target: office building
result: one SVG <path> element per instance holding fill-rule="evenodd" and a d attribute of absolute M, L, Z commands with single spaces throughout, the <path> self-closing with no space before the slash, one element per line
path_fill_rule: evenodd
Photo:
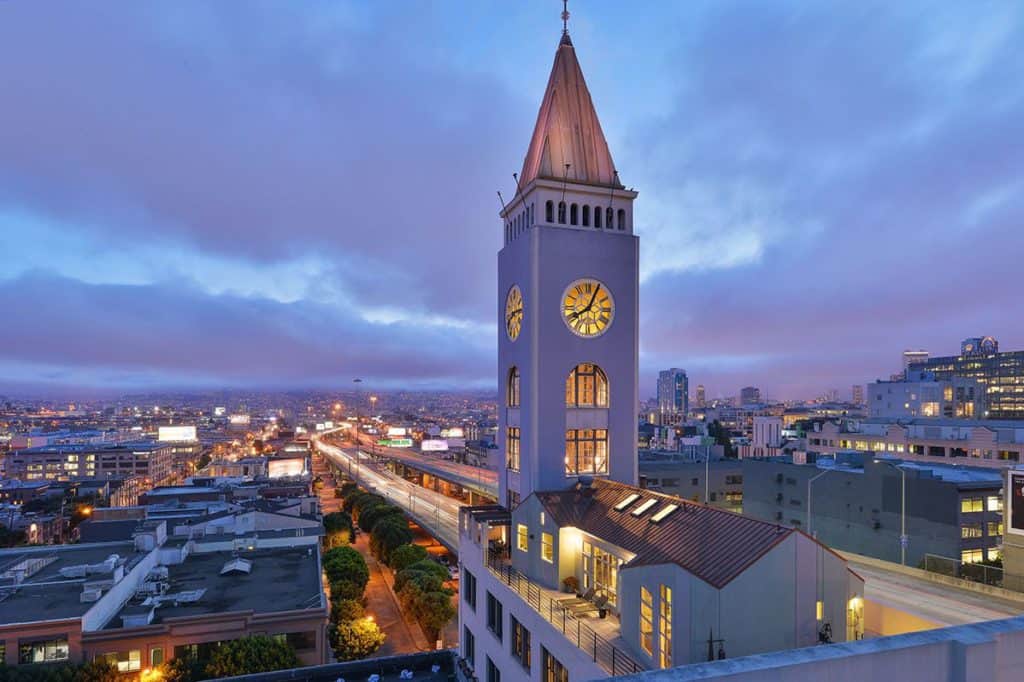
<path fill-rule="evenodd" d="M 5 469 L 8 477 L 27 481 L 40 480 L 54 480 L 65 481 L 82 478 L 101 478 L 131 476 L 140 476 L 154 486 L 170 477 L 174 460 L 172 444 L 150 441 L 133 442 L 61 445 L 52 445 L 22 449 L 8 455 L 5 459 Z"/>
<path fill-rule="evenodd" d="M 755 518 L 789 524 L 809 532 L 830 547 L 918 568 L 927 555 L 967 563 L 996 559 L 1003 536 L 1002 472 L 986 469 L 856 456 L 846 460 L 819 459 L 817 463 L 798 464 L 783 458 L 743 460 L 744 514 Z M 905 517 L 901 510 L 904 476 L 906 496 Z M 900 538 L 904 530 L 908 539 L 903 557 Z"/>
<path fill-rule="evenodd" d="M 1018 421 L 948 419 L 944 418 L 904 419 L 871 418 L 857 421 L 827 421 L 817 425 L 814 431 L 807 433 L 807 450 L 822 454 L 832 454 L 851 451 L 867 454 L 879 454 L 886 453 L 910 460 L 938 463 L 942 462 L 1003 469 L 1024 461 L 1024 424 Z"/>
<path fill-rule="evenodd" d="M 703 409 L 707 407 L 706 394 L 706 390 L 703 384 L 698 384 L 695 397 L 696 407 L 700 409 Z"/>
<path fill-rule="evenodd" d="M 988 414 L 985 387 L 977 379 L 954 376 L 944 379 L 937 379 L 933 373 L 914 370 L 910 370 L 897 381 L 880 381 L 868 385 L 868 417 L 875 418 L 908 419 L 927 417 L 938 417 L 972 419 L 982 419 Z"/>
<path fill-rule="evenodd" d="M 939 381 L 950 380 L 956 377 L 974 379 L 984 386 L 987 414 L 976 416 L 997 419 L 1024 419 L 1024 351 L 999 352 L 999 343 L 992 337 L 974 337 L 963 340 L 958 356 L 935 357 L 910 365 L 910 370 L 929 372 Z"/>
<path fill-rule="evenodd" d="M 924 350 L 904 350 L 902 356 L 902 374 L 905 377 L 911 365 L 927 362 L 929 358 L 929 352 Z"/>
<path fill-rule="evenodd" d="M 741 406 L 748 405 L 757 404 L 761 402 L 761 393 L 760 388 L 749 386 L 741 389 L 739 400 Z"/>
<path fill-rule="evenodd" d="M 852 385 L 851 393 L 852 399 L 853 404 L 858 405 L 864 405 L 864 386 L 860 384 Z"/>
<path fill-rule="evenodd" d="M 688 456 L 682 453 L 641 452 L 639 458 L 640 487 L 697 502 L 704 502 L 715 507 L 742 514 L 743 483 L 741 462 L 737 459 L 711 455 L 710 458 Z"/>
<path fill-rule="evenodd" d="M 688 413 L 689 404 L 688 395 L 688 380 L 685 370 L 674 368 L 659 372 L 657 383 L 658 410 L 662 418 L 663 423 L 667 421 L 673 423 L 685 418 Z"/>
<path fill-rule="evenodd" d="M 459 518 L 461 656 L 466 674 L 489 680 L 588 680 L 705 660 L 708 648 L 733 656 L 815 644 L 830 627 L 837 641 L 860 638 L 863 628 L 863 583 L 841 558 L 805 535 L 788 528 L 638 487 L 637 455 L 638 363 L 638 245 L 632 222 L 635 191 L 625 189 L 617 173 L 567 30 L 560 41 L 515 196 L 503 209 L 504 246 L 498 256 L 500 327 L 498 352 L 499 386 L 500 504 L 462 507 Z"/>

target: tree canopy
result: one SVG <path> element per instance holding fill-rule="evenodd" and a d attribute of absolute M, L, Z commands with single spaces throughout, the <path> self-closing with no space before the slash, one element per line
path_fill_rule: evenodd
<path fill-rule="evenodd" d="M 212 678 L 258 673 L 297 667 L 301 664 L 292 646 L 278 638 L 260 635 L 233 640 L 225 643 L 215 649 L 205 669 L 206 676 Z"/>

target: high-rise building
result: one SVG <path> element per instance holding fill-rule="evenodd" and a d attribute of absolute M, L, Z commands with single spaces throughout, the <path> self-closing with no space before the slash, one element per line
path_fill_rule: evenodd
<path fill-rule="evenodd" d="M 498 256 L 498 303 L 502 328 L 498 348 L 499 385 L 500 504 L 461 507 L 459 520 L 461 654 L 472 676 L 506 682 L 542 679 L 582 681 L 705 660 L 708 647 L 727 640 L 731 656 L 816 644 L 826 623 L 837 641 L 861 636 L 863 581 L 848 570 L 845 560 L 796 530 L 637 487 L 638 333 L 638 241 L 633 232 L 632 206 L 636 193 L 620 183 L 567 29 L 559 44 L 515 197 L 503 208 L 504 246 Z M 819 576 L 818 587 L 806 588 L 808 575 Z"/>
<path fill-rule="evenodd" d="M 696 400 L 696 407 L 702 409 L 706 408 L 706 392 L 705 388 L 703 384 L 698 384 L 696 391 L 695 402 Z"/>
<path fill-rule="evenodd" d="M 663 418 L 685 418 L 688 412 L 688 379 L 685 370 L 677 368 L 672 368 L 659 372 L 657 383 L 658 411 Z"/>
<path fill-rule="evenodd" d="M 740 405 L 756 404 L 761 402 L 761 392 L 759 388 L 751 386 L 741 388 L 740 395 Z"/>
<path fill-rule="evenodd" d="M 852 385 L 852 402 L 856 405 L 864 405 L 864 386 L 860 384 Z"/>
<path fill-rule="evenodd" d="M 902 371 L 905 377 L 910 365 L 925 362 L 929 359 L 929 352 L 925 350 L 908 350 L 903 350 L 902 359 Z"/>
<path fill-rule="evenodd" d="M 984 388 L 987 413 L 976 417 L 999 419 L 1024 419 L 1024 351 L 1014 351 L 1000 352 L 998 341 L 991 336 L 967 338 L 962 342 L 960 356 L 936 357 L 911 365 L 910 371 L 930 372 L 936 380 L 945 381 L 955 377 L 976 379 Z"/>

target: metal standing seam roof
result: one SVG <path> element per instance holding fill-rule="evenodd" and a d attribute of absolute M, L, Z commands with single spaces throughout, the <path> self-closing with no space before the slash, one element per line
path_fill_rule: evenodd
<path fill-rule="evenodd" d="M 549 515 L 561 527 L 572 526 L 636 555 L 623 568 L 670 563 L 678 565 L 719 590 L 737 577 L 767 552 L 794 533 L 794 529 L 675 497 L 611 481 L 597 480 L 591 486 L 589 494 L 583 489 L 535 493 Z M 650 518 L 668 504 L 674 504 L 680 507 L 656 524 Z M 639 517 L 630 513 L 648 498 L 659 502 Z M 613 508 L 631 493 L 638 493 L 642 496 L 620 512 Z"/>

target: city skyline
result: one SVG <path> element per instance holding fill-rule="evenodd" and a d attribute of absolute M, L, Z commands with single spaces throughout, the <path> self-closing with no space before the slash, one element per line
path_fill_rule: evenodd
<path fill-rule="evenodd" d="M 528 51 L 518 35 L 557 35 L 557 3 L 534 2 L 513 8 L 311 4 L 284 14 L 259 5 L 67 9 L 54 17 L 19 2 L 0 8 L 0 79 L 10 97 L 0 135 L 0 246 L 9 257 L 0 281 L 0 302 L 13 320 L 0 344 L 0 380 L 9 392 L 253 387 L 253 368 L 260 369 L 259 388 L 346 386 L 359 375 L 381 388 L 494 387 L 494 253 L 501 240 L 496 189 L 508 200 L 539 95 L 551 60 L 546 50 Z M 952 356 L 963 337 L 991 333 L 1008 349 L 1024 347 L 1020 322 L 1000 313 L 1014 304 L 1012 282 L 1019 242 L 1021 159 L 1005 141 L 1022 137 L 1024 12 L 1007 2 L 985 16 L 932 6 L 800 8 L 790 3 L 659 4 L 640 11 L 596 1 L 573 16 L 573 34 L 623 182 L 642 191 L 635 221 L 641 240 L 640 396 L 652 391 L 657 370 L 680 365 L 715 398 L 755 384 L 777 399 L 806 397 L 892 375 L 906 347 Z"/>

